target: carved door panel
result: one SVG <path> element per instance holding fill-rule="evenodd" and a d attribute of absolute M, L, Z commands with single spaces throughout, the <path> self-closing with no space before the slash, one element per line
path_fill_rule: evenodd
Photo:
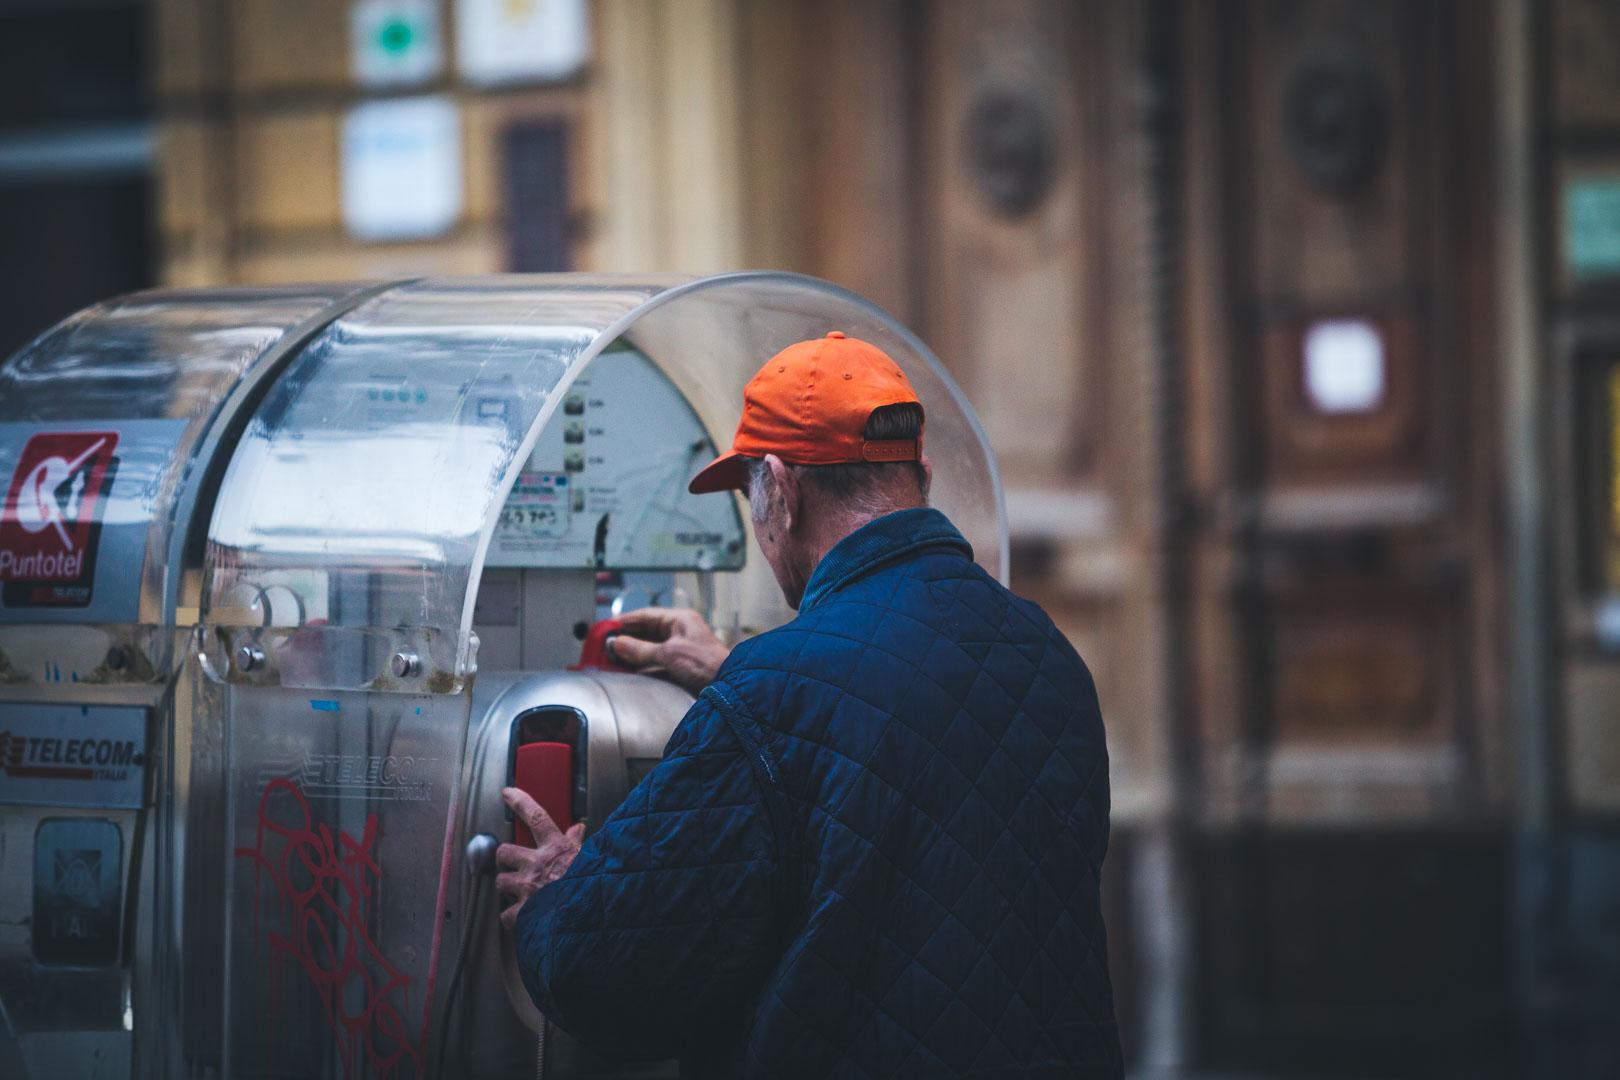
<path fill-rule="evenodd" d="M 916 135 L 915 322 L 969 394 L 995 446 L 1006 486 L 1014 553 L 1014 587 L 1042 603 L 1093 667 L 1108 720 L 1116 823 L 1128 827 L 1162 812 L 1166 793 L 1158 673 L 1150 663 L 1157 613 L 1147 552 L 1153 545 L 1152 455 L 1143 344 L 1145 191 L 1140 181 L 1144 134 L 1139 118 L 1139 57 L 1143 7 L 1132 0 L 930 0 L 913 8 L 918 51 L 914 91 Z"/>
<path fill-rule="evenodd" d="M 1190 5 L 1196 45 L 1189 125 L 1208 124 L 1189 165 L 1195 207 L 1219 215 L 1221 226 L 1192 237 L 1194 309 L 1217 311 L 1190 334 L 1207 462 L 1191 470 L 1206 509 L 1199 532 L 1201 683 L 1224 683 L 1227 707 L 1203 712 L 1210 808 L 1216 818 L 1253 817 L 1276 821 L 1423 821 L 1476 813 L 1498 797 L 1493 551 L 1488 479 L 1495 451 L 1491 355 L 1483 335 L 1487 223 L 1479 200 L 1478 77 L 1457 38 L 1470 34 L 1466 4 L 1259 0 L 1222 6 L 1219 19 Z"/>
<path fill-rule="evenodd" d="M 980 4 L 931 3 L 925 7 L 923 60 L 919 71 L 922 181 L 928 227 L 919 240 L 924 323 L 931 341 L 951 365 L 986 426 L 1011 487 L 1025 489 L 1063 485 L 1094 466 L 1100 363 L 1083 304 L 1088 275 L 1086 210 L 1093 183 L 1082 147 L 1086 119 L 1081 29 L 1085 6 L 1060 0 L 996 0 Z"/>

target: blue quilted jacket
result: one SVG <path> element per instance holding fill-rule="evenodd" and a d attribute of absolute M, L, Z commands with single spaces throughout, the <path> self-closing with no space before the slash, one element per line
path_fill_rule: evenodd
<path fill-rule="evenodd" d="M 1092 679 L 1078 655 L 1037 606 L 1010 593 L 973 562 L 968 544 L 940 512 L 916 508 L 881 517 L 838 543 L 817 566 L 794 621 L 739 645 L 675 731 L 661 762 L 587 842 L 566 876 L 536 893 L 519 914 L 517 940 L 522 975 L 538 1006 L 561 1028 L 600 1052 L 680 1059 L 686 1076 L 1023 1076 L 1116 1077 L 1122 1074 L 1097 884 L 1108 836 L 1109 787 L 1104 733 Z"/>

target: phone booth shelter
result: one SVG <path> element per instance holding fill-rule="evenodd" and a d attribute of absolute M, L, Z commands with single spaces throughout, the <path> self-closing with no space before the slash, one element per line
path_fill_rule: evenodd
<path fill-rule="evenodd" d="M 687 479 L 730 441 L 748 378 L 780 347 L 836 329 L 878 343 L 903 369 L 925 405 L 934 496 L 991 572 L 1005 579 L 1006 533 L 999 479 L 981 428 L 941 366 L 906 328 L 862 299 L 816 279 L 762 271 L 698 279 L 544 275 L 143 293 L 93 306 L 50 330 L 0 367 L 0 479 L 8 484 L 0 527 L 0 1076 L 347 1076 L 500 1075 L 541 1065 L 560 1077 L 584 1067 L 521 995 L 476 837 L 512 835 L 499 791 L 541 745 L 569 817 L 598 823 L 655 762 L 691 698 L 649 677 L 576 669 L 582 640 L 602 618 L 649 603 L 697 607 L 731 640 L 790 618 L 767 566 L 751 553 L 750 518 L 737 496 L 687 494 Z"/>

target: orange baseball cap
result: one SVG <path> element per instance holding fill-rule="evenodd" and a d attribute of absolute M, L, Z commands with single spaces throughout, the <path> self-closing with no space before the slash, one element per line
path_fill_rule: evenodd
<path fill-rule="evenodd" d="M 730 451 L 717 458 L 691 480 L 688 491 L 697 494 L 748 487 L 747 460 L 774 453 L 788 463 L 802 465 L 913 461 L 921 459 L 922 439 L 871 440 L 863 435 L 873 410 L 889 405 L 920 402 L 901 369 L 887 354 L 875 346 L 835 330 L 825 337 L 791 344 L 769 360 L 744 388 L 744 410 Z"/>

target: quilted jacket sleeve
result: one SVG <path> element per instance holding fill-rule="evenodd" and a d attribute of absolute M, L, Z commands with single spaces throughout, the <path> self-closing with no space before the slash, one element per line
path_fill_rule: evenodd
<path fill-rule="evenodd" d="M 554 1023 L 600 1053 L 675 1058 L 702 1048 L 713 1030 L 735 1030 L 780 950 L 775 896 L 776 844 L 761 785 L 771 778 L 770 770 L 706 693 L 691 709 L 670 740 L 663 759 L 584 845 L 567 875 L 535 894 L 520 912 L 516 933 L 519 967 L 532 998 Z"/>

